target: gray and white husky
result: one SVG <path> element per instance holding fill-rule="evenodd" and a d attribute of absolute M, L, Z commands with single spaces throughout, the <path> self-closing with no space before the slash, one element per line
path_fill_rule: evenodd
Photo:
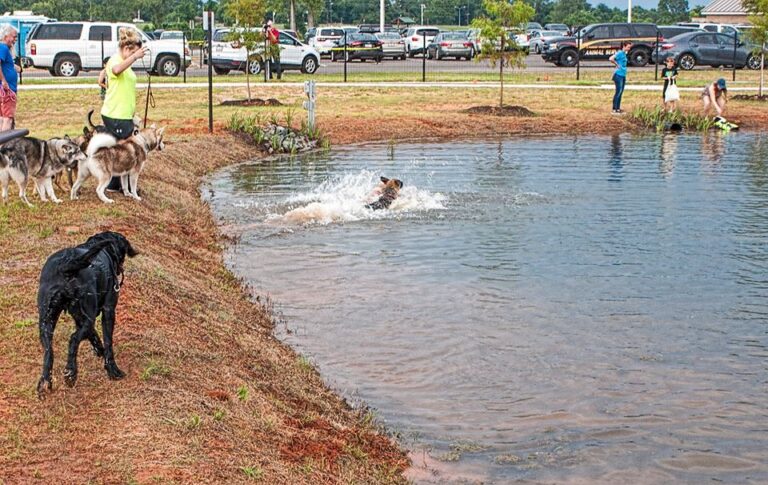
<path fill-rule="evenodd" d="M 160 152 L 164 147 L 163 138 L 164 128 L 157 128 L 154 124 L 147 128 L 135 131 L 134 135 L 125 140 L 119 141 L 110 134 L 98 133 L 93 136 L 87 148 L 87 160 L 78 163 L 78 178 L 71 190 L 71 199 L 77 199 L 79 190 L 82 184 L 90 175 L 94 175 L 98 180 L 96 191 L 99 198 L 106 203 L 115 202 L 106 196 L 105 191 L 112 176 L 121 176 L 121 180 L 124 194 L 140 201 L 137 191 L 138 178 L 148 157 L 149 152 L 156 149 Z"/>
<path fill-rule="evenodd" d="M 66 168 L 75 166 L 86 159 L 85 155 L 77 144 L 67 136 L 63 138 L 55 138 L 48 140 L 42 140 L 31 137 L 24 137 L 7 142 L 0 147 L 0 184 L 2 188 L 3 202 L 7 201 L 9 180 L 13 180 L 18 185 L 20 198 L 29 206 L 33 206 L 26 197 L 26 186 L 29 178 L 33 178 L 38 193 L 42 201 L 46 202 L 49 196 L 54 203 L 62 203 L 61 199 L 57 198 L 53 189 L 52 178 Z"/>

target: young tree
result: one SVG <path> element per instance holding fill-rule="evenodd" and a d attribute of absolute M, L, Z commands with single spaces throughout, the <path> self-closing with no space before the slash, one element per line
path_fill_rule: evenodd
<path fill-rule="evenodd" d="M 483 40 L 478 60 L 487 59 L 493 68 L 498 62 L 500 69 L 500 108 L 503 108 L 503 98 L 504 82 L 503 71 L 505 66 L 512 68 L 524 66 L 525 51 L 514 43 L 514 37 L 508 38 L 509 33 L 524 31 L 525 26 L 533 17 L 535 13 L 534 9 L 522 0 L 516 0 L 511 4 L 506 0 L 483 0 L 483 7 L 489 16 L 473 19 L 472 26 L 480 30 L 480 36 Z"/>
<path fill-rule="evenodd" d="M 325 0 L 300 0 L 300 4 L 305 8 L 308 14 L 307 27 L 310 28 L 315 26 L 315 22 L 321 18 L 322 14 L 325 4 Z"/>
<path fill-rule="evenodd" d="M 766 44 L 768 44 L 768 0 L 744 0 L 744 5 L 751 15 L 749 19 L 753 26 L 749 34 L 752 41 L 757 45 L 760 50 L 760 67 L 761 71 L 760 78 L 759 91 L 758 95 L 762 97 L 763 93 Z"/>
<path fill-rule="evenodd" d="M 262 28 L 265 18 L 266 12 L 266 8 L 264 0 L 230 0 L 226 6 L 228 15 L 235 20 L 237 28 L 232 30 L 229 40 L 236 44 L 240 45 L 246 49 L 246 57 L 247 61 L 246 70 L 246 80 L 248 97 L 248 101 L 251 101 L 250 79 L 250 64 L 254 62 L 267 61 L 268 57 L 268 53 L 264 52 L 263 59 L 259 59 L 255 54 L 257 48 L 264 45 L 265 41 L 265 34 Z"/>
<path fill-rule="evenodd" d="M 687 0 L 659 0 L 658 5 L 658 16 L 659 22 L 667 23 L 671 24 L 676 22 L 689 20 L 689 6 Z"/>

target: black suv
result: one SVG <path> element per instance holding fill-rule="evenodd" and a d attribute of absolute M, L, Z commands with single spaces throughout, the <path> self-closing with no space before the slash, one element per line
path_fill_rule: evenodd
<path fill-rule="evenodd" d="M 576 65 L 579 53 L 582 60 L 596 60 L 607 59 L 619 50 L 623 41 L 631 41 L 633 44 L 628 55 L 629 63 L 633 66 L 646 66 L 657 41 L 658 31 L 656 24 L 638 23 L 610 23 L 606 24 L 594 24 L 586 26 L 579 31 L 578 36 L 554 38 L 542 45 L 542 57 L 545 61 L 554 63 L 559 66 L 572 67 Z M 578 43 L 579 37 L 581 44 L 579 49 Z"/>

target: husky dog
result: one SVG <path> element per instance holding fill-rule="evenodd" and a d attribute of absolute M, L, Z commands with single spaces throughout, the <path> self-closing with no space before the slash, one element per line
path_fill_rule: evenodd
<path fill-rule="evenodd" d="M 63 201 L 57 198 L 53 190 L 52 177 L 65 169 L 85 160 L 86 156 L 75 142 L 66 136 L 62 138 L 54 138 L 46 141 L 31 137 L 20 138 L 5 143 L 0 150 L 5 156 L 9 163 L 0 169 L 6 175 L 0 175 L 4 199 L 7 199 L 7 186 L 9 178 L 13 179 L 19 185 L 21 198 L 27 205 L 31 206 L 26 197 L 26 185 L 29 177 L 33 178 L 38 193 L 42 201 L 46 202 L 48 197 L 57 204 Z"/>
<path fill-rule="evenodd" d="M 380 177 L 381 182 L 382 184 L 376 189 L 377 195 L 381 194 L 379 198 L 375 201 L 366 205 L 365 207 L 374 210 L 387 209 L 398 196 L 400 190 L 403 186 L 403 181 L 396 179 L 389 179 L 385 177 Z"/>
<path fill-rule="evenodd" d="M 120 175 L 124 194 L 137 200 L 141 200 L 137 193 L 137 187 L 138 177 L 148 157 L 149 152 L 155 149 L 160 151 L 164 148 L 163 137 L 164 128 L 157 128 L 154 124 L 149 128 L 138 130 L 130 138 L 120 141 L 108 134 L 102 133 L 95 134 L 89 143 L 87 151 L 88 159 L 78 164 L 78 177 L 71 191 L 71 199 L 76 199 L 82 183 L 92 174 L 99 180 L 96 190 L 98 196 L 104 203 L 114 203 L 105 194 L 106 187 L 113 176 Z"/>

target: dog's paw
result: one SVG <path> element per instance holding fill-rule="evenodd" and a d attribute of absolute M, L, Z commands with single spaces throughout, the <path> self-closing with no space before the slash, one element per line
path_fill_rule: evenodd
<path fill-rule="evenodd" d="M 102 202 L 109 204 L 115 203 L 113 199 L 106 198 L 102 200 L 104 201 Z"/>
<path fill-rule="evenodd" d="M 115 363 L 111 364 L 104 365 L 110 379 L 115 380 L 119 380 L 125 377 L 125 373 L 120 370 Z"/>
<path fill-rule="evenodd" d="M 48 379 L 42 378 L 38 381 L 37 390 L 37 395 L 40 400 L 44 400 L 47 394 L 51 392 L 53 388 L 52 385 L 52 381 Z"/>
<path fill-rule="evenodd" d="M 64 373 L 63 371 L 65 384 L 69 387 L 74 387 L 77 380 L 77 369 L 65 368 Z"/>
<path fill-rule="evenodd" d="M 55 198 L 57 199 L 52 199 L 53 202 L 57 204 L 61 204 L 63 201 L 61 199 Z"/>

